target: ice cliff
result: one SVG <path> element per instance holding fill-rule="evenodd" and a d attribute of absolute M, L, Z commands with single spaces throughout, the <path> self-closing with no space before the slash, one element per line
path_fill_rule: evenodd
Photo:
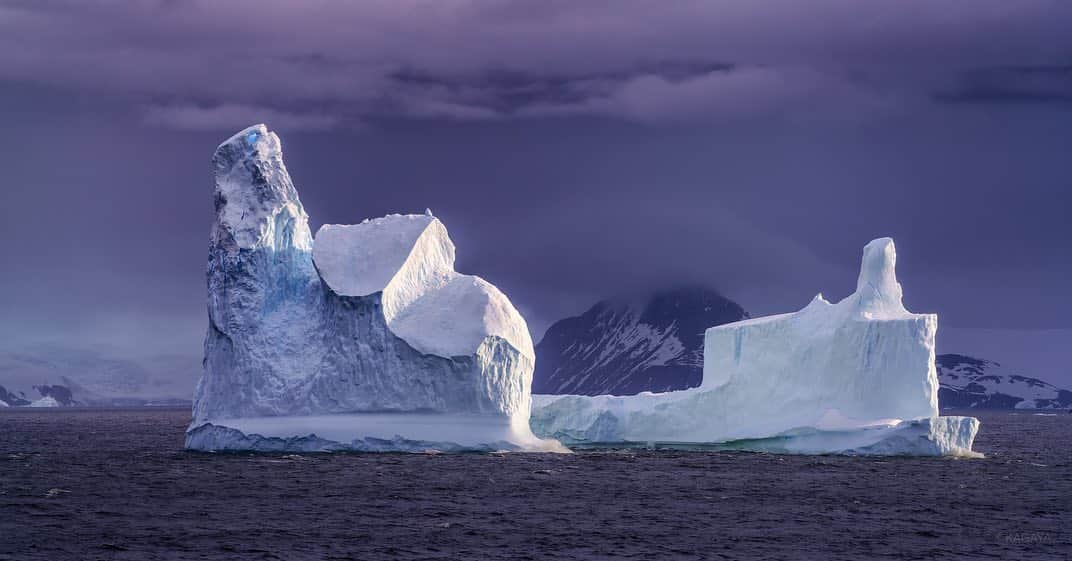
<path fill-rule="evenodd" d="M 216 219 L 211 232 L 208 266 L 208 328 L 204 352 L 204 372 L 195 392 L 193 421 L 187 431 L 186 446 L 193 449 L 334 450 L 478 450 L 554 448 L 556 443 L 535 439 L 528 426 L 534 351 L 525 321 L 502 292 L 483 279 L 454 272 L 455 249 L 443 224 L 431 215 L 392 215 L 352 225 L 324 225 L 313 238 L 305 211 L 284 164 L 279 138 L 261 124 L 238 133 L 218 147 L 214 155 Z"/>
<path fill-rule="evenodd" d="M 699 387 L 681 391 L 623 396 L 536 396 L 531 424 L 537 435 L 558 438 L 568 444 L 621 443 L 718 444 L 751 449 L 811 453 L 835 452 L 874 454 L 970 455 L 978 421 L 970 417 L 938 417 L 934 345 L 938 316 L 909 313 L 902 304 L 902 290 L 895 273 L 896 253 L 892 239 L 877 239 L 866 245 L 855 292 L 834 305 L 818 294 L 808 306 L 798 312 L 741 321 L 710 328 L 705 332 L 703 378 Z"/>

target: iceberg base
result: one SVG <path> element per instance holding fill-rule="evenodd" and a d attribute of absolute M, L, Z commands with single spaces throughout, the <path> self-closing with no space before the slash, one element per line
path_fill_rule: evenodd
<path fill-rule="evenodd" d="M 784 454 L 814 454 L 885 456 L 949 456 L 981 459 L 982 454 L 972 451 L 973 442 L 979 427 L 979 421 L 974 417 L 947 416 L 892 422 L 885 424 L 835 429 L 800 428 L 769 437 L 732 440 L 706 443 L 696 442 L 654 441 L 649 442 L 596 440 L 578 438 L 575 432 L 562 432 L 551 435 L 571 448 L 634 447 L 704 450 L 735 450 Z"/>
<path fill-rule="evenodd" d="M 470 414 L 400 413 L 365 413 L 332 415 L 263 417 L 214 420 L 187 429 L 185 447 L 190 450 L 209 451 L 318 452 L 348 451 L 361 452 L 479 452 L 514 451 L 568 452 L 556 442 L 540 439 L 525 431 L 515 430 L 508 419 L 494 416 Z"/>

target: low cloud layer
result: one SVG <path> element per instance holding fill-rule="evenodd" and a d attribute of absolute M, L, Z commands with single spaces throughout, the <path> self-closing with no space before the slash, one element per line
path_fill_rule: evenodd
<path fill-rule="evenodd" d="M 145 111 L 144 120 L 147 124 L 194 130 L 240 129 L 252 123 L 269 122 L 276 126 L 289 130 L 321 130 L 330 128 L 337 123 L 337 118 L 331 115 L 295 113 L 272 108 L 237 104 L 225 104 L 211 107 L 201 107 L 193 105 L 150 106 Z"/>

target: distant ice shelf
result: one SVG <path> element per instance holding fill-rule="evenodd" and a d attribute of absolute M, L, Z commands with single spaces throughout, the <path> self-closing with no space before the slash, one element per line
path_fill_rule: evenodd
<path fill-rule="evenodd" d="M 738 447 L 801 453 L 838 453 L 970 456 L 979 421 L 966 417 L 939 417 L 934 347 L 937 315 L 909 313 L 902 304 L 902 289 L 895 276 L 896 254 L 893 239 L 881 238 L 866 244 L 856 291 L 834 305 L 819 295 L 799 312 L 746 320 L 710 328 L 705 333 L 703 381 L 699 387 L 680 391 L 622 396 L 535 396 L 531 425 L 536 435 L 558 439 L 573 446 L 625 443 L 734 444 Z"/>

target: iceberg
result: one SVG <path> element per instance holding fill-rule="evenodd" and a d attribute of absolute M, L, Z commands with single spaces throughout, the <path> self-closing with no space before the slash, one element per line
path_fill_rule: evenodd
<path fill-rule="evenodd" d="M 214 154 L 216 218 L 211 233 L 207 276 L 209 322 L 204 349 L 204 372 L 194 394 L 193 419 L 186 433 L 186 448 L 201 450 L 405 450 L 562 450 L 558 443 L 535 438 L 529 427 L 534 350 L 525 321 L 503 293 L 485 280 L 454 271 L 455 248 L 444 225 L 431 214 L 392 215 L 351 225 L 323 225 L 313 237 L 304 208 L 283 161 L 280 139 L 261 124 L 241 131 L 219 146 Z"/>
<path fill-rule="evenodd" d="M 979 421 L 970 417 L 938 417 L 938 381 L 935 365 L 936 315 L 909 313 L 902 304 L 902 289 L 895 275 L 896 253 L 893 239 L 881 238 L 866 244 L 855 293 L 834 304 L 818 295 L 799 312 L 745 320 L 713 327 L 705 331 L 703 377 L 699 387 L 678 391 L 627 396 L 535 396 L 531 424 L 536 435 L 557 439 L 570 446 L 605 444 L 720 445 L 725 447 L 794 453 L 945 455 L 970 456 Z"/>

